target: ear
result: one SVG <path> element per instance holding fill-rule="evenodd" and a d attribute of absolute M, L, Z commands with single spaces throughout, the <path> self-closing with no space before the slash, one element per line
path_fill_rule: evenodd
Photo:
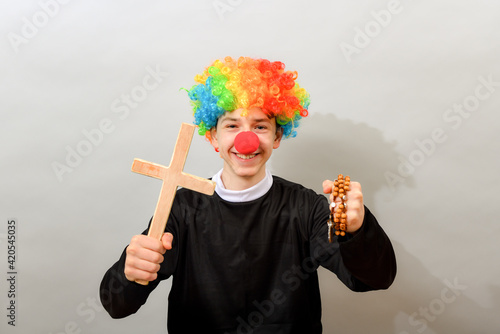
<path fill-rule="evenodd" d="M 273 149 L 277 149 L 280 145 L 283 134 L 283 128 L 281 127 L 277 127 L 275 137 L 273 145 Z"/>
<path fill-rule="evenodd" d="M 217 138 L 217 132 L 216 127 L 212 127 L 209 132 L 208 130 L 205 135 L 206 135 L 207 140 L 209 140 L 212 145 L 217 152 L 219 148 Z"/>

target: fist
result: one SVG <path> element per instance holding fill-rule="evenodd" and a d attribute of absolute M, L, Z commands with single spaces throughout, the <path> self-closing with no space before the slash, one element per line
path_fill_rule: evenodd
<path fill-rule="evenodd" d="M 358 231 L 361 227 L 364 219 L 364 211 L 363 196 L 360 183 L 352 181 L 350 183 L 350 189 L 347 193 L 347 208 L 346 213 L 347 215 L 346 232 L 353 234 Z M 342 201 L 339 197 L 333 198 L 332 192 L 334 181 L 328 180 L 323 181 L 323 192 L 326 194 L 330 194 L 330 202 L 335 201 L 336 205 Z"/>
<path fill-rule="evenodd" d="M 144 281 L 152 281 L 156 279 L 160 266 L 164 259 L 163 254 L 172 247 L 173 234 L 165 232 L 160 241 L 145 235 L 137 235 L 132 238 L 130 243 L 126 250 L 126 256 L 124 272 L 127 279 L 131 281 L 135 281 L 139 280 Z"/>

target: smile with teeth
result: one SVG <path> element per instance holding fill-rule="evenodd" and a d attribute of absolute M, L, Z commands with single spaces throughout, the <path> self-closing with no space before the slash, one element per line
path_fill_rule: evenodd
<path fill-rule="evenodd" d="M 240 154 L 237 153 L 236 155 L 238 155 L 236 156 L 242 159 L 245 159 L 246 160 L 254 158 L 256 155 L 257 154 L 252 154 L 248 155 Z"/>

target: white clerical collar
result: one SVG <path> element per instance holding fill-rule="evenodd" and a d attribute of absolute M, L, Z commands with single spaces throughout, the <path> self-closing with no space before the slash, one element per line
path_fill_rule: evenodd
<path fill-rule="evenodd" d="M 273 179 L 271 173 L 266 169 L 265 178 L 255 185 L 247 189 L 241 190 L 242 191 L 229 190 L 225 188 L 222 181 L 221 176 L 223 170 L 222 169 L 212 177 L 212 180 L 216 182 L 215 190 L 220 197 L 225 200 L 231 202 L 246 202 L 251 201 L 257 199 L 261 197 L 267 193 L 271 187 L 273 183 Z"/>

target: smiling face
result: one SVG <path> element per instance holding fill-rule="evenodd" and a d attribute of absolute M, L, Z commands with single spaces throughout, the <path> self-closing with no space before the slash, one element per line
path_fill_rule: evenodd
<path fill-rule="evenodd" d="M 271 118 L 259 108 L 254 108 L 248 111 L 248 115 L 244 116 L 242 114 L 246 110 L 240 109 L 229 112 L 220 117 L 216 126 L 211 131 L 212 145 L 219 150 L 220 154 L 224 161 L 224 167 L 221 177 L 226 189 L 235 190 L 242 190 L 250 187 L 261 181 L 265 175 L 265 165 L 271 155 L 273 150 L 279 147 L 282 136 L 281 128 L 277 130 L 275 118 Z M 256 134 L 259 139 L 259 145 L 255 151 L 249 154 L 240 154 L 234 144 L 236 137 L 240 132 L 250 131 Z"/>

